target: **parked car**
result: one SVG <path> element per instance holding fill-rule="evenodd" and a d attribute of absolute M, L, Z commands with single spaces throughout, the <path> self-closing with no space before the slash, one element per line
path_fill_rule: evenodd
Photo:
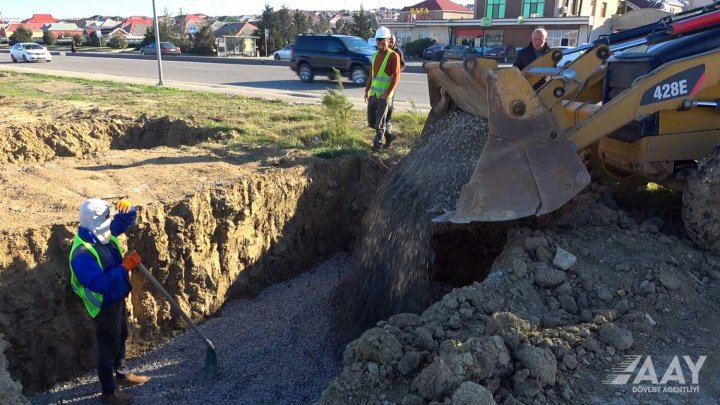
<path fill-rule="evenodd" d="M 496 60 L 500 62 L 506 63 L 514 61 L 517 55 L 517 52 L 514 47 L 504 45 L 491 48 L 490 50 L 486 51 L 485 56 L 487 58 Z"/>
<path fill-rule="evenodd" d="M 333 68 L 338 69 L 343 76 L 349 78 L 355 85 L 366 85 L 373 55 L 375 50 L 369 47 L 367 41 L 359 37 L 343 35 L 319 34 L 303 34 L 296 38 L 290 62 L 290 68 L 299 75 L 300 80 L 308 83 L 312 82 L 316 74 L 325 75 L 331 79 L 335 79 Z"/>
<path fill-rule="evenodd" d="M 443 59 L 443 52 L 451 47 L 449 45 L 435 44 L 430 46 L 423 51 L 423 59 L 428 60 L 434 60 L 439 61 Z"/>
<path fill-rule="evenodd" d="M 173 54 L 177 55 L 181 54 L 181 49 L 173 44 L 169 42 L 161 42 L 161 54 L 164 55 L 169 54 Z M 146 46 L 140 49 L 140 55 L 156 55 L 157 53 L 156 44 L 157 43 L 153 42 Z"/>
<path fill-rule="evenodd" d="M 281 49 L 274 52 L 273 55 L 274 60 L 290 60 L 291 56 L 291 52 L 294 45 L 295 44 L 290 44 L 285 47 Z"/>
<path fill-rule="evenodd" d="M 443 59 L 460 59 L 464 60 L 472 56 L 478 56 L 480 55 L 476 49 L 470 46 L 466 45 L 456 45 L 446 49 L 443 53 Z"/>
<path fill-rule="evenodd" d="M 43 61 L 50 62 L 52 61 L 52 57 L 49 51 L 44 47 L 36 43 L 17 43 L 11 47 L 10 52 L 11 58 L 13 62 L 18 62 L 20 59 L 26 62 L 35 61 Z"/>

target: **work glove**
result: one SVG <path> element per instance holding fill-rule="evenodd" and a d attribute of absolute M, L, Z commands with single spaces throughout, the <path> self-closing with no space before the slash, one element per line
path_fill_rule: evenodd
<path fill-rule="evenodd" d="M 125 213 L 129 212 L 132 207 L 131 201 L 127 199 L 123 199 L 118 201 L 115 205 L 116 210 L 120 213 Z"/>
<path fill-rule="evenodd" d="M 123 259 L 122 266 L 129 272 L 136 269 L 141 262 L 141 259 L 138 253 L 134 250 L 130 251 Z"/>

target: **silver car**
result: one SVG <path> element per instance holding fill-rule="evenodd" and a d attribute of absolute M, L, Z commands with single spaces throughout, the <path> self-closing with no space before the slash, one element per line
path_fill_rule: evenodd
<path fill-rule="evenodd" d="M 11 47 L 10 52 L 11 58 L 13 62 L 18 62 L 20 59 L 26 62 L 35 61 L 43 61 L 50 62 L 52 61 L 52 57 L 49 51 L 44 47 L 36 43 L 17 43 Z"/>
<path fill-rule="evenodd" d="M 290 60 L 291 56 L 292 49 L 294 45 L 295 44 L 290 44 L 285 47 L 281 49 L 274 52 L 272 57 L 276 60 Z"/>

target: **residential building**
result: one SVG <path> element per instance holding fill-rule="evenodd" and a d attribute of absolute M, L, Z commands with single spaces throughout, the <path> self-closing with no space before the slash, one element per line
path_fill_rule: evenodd
<path fill-rule="evenodd" d="M 23 23 L 34 24 L 42 24 L 57 23 L 61 21 L 61 20 L 55 18 L 50 14 L 35 14 L 30 18 L 22 21 Z"/>
<path fill-rule="evenodd" d="M 61 22 L 58 23 L 54 23 L 48 24 L 43 27 L 43 30 L 53 33 L 56 38 L 60 39 L 73 37 L 75 35 L 82 35 L 84 30 L 73 23 Z"/>
<path fill-rule="evenodd" d="M 194 34 L 198 32 L 201 28 L 208 24 L 207 16 L 199 14 L 187 14 L 185 15 L 181 15 L 176 18 L 176 21 L 180 28 L 181 32 L 186 33 Z"/>
<path fill-rule="evenodd" d="M 11 23 L 6 27 L 5 32 L 6 35 L 9 39 L 19 27 L 24 27 L 32 32 L 32 37 L 31 37 L 33 41 L 41 41 L 43 34 L 43 30 L 42 30 L 45 25 L 44 23 Z"/>
<path fill-rule="evenodd" d="M 260 37 L 253 35 L 258 31 L 258 27 L 252 24 L 247 23 L 231 23 L 227 24 L 214 33 L 217 42 L 218 56 L 224 56 L 235 55 L 253 57 L 257 56 L 257 39 Z"/>
<path fill-rule="evenodd" d="M 426 0 L 414 5 L 403 8 L 398 14 L 397 21 L 380 19 L 378 23 L 389 28 L 397 38 L 398 43 L 403 44 L 422 38 L 433 38 L 436 42 L 446 44 L 450 42 L 452 33 L 448 22 L 456 20 L 471 20 L 473 16 L 473 11 L 466 7 L 448 0 Z"/>

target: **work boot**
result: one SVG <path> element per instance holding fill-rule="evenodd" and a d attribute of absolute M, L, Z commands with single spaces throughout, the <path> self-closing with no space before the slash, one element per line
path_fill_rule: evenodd
<path fill-rule="evenodd" d="M 386 141 L 384 145 L 385 150 L 386 149 L 390 147 L 392 142 L 397 138 L 397 136 L 393 134 L 389 133 L 386 136 Z"/>
<path fill-rule="evenodd" d="M 116 405 L 128 405 L 133 403 L 133 397 L 130 395 L 117 390 L 116 389 L 113 393 L 109 394 L 102 393 L 100 398 L 102 403 Z"/>
<path fill-rule="evenodd" d="M 380 150 L 381 146 L 381 144 L 380 144 L 374 143 L 376 144 L 373 144 L 372 148 L 371 148 L 373 152 L 376 152 Z"/>
<path fill-rule="evenodd" d="M 121 386 L 139 386 L 144 384 L 150 380 L 151 378 L 147 376 L 138 375 L 133 373 L 128 374 L 116 374 L 116 383 Z"/>

